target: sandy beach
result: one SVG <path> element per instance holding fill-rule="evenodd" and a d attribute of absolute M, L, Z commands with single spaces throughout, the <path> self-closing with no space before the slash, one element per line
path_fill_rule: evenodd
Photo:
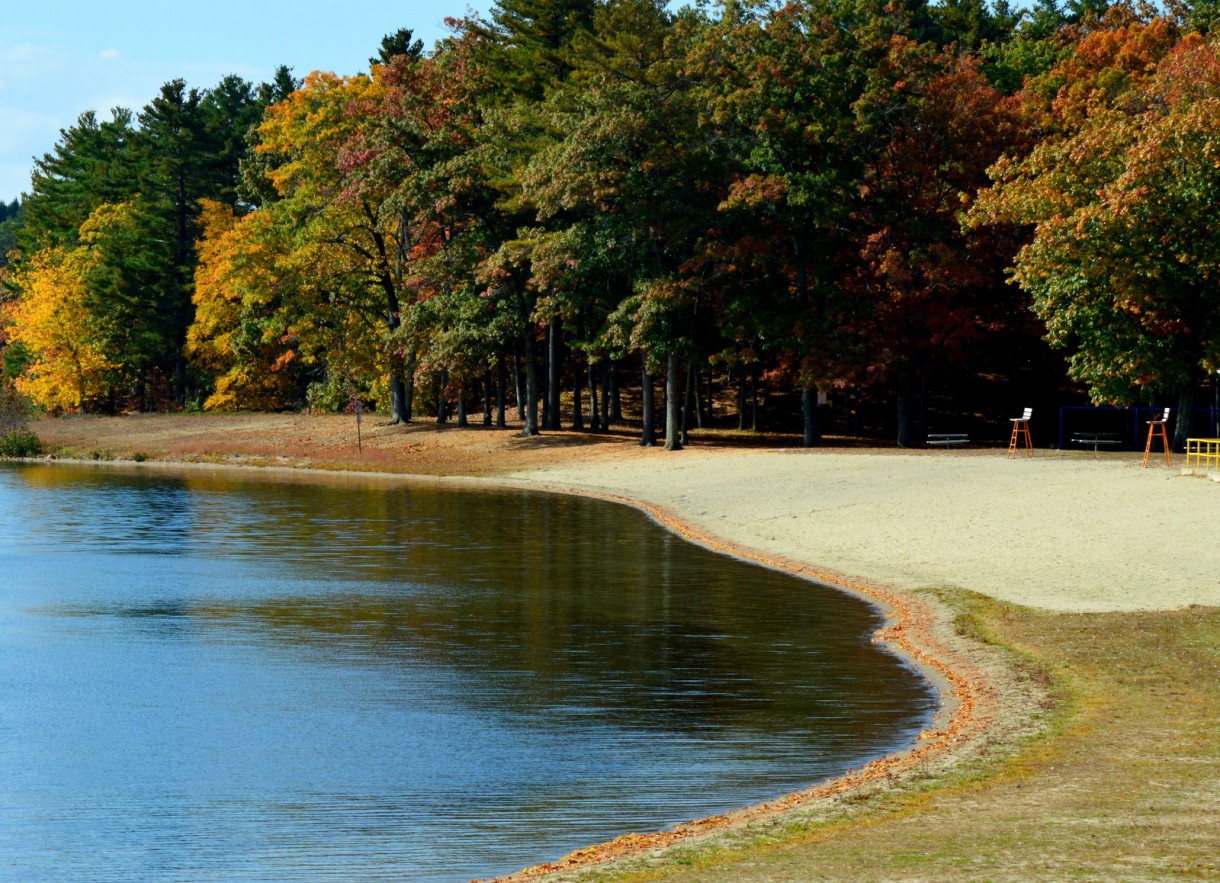
<path fill-rule="evenodd" d="M 660 506 L 709 533 L 762 552 L 903 589 L 942 587 L 965 589 L 1016 604 L 1064 612 L 1167 610 L 1193 605 L 1220 605 L 1220 485 L 1164 466 L 1142 469 L 1134 458 L 1093 460 L 1047 453 L 1009 461 L 1003 454 L 936 454 L 725 451 L 688 451 L 652 459 L 523 470 L 512 475 L 513 480 L 629 497 Z"/>

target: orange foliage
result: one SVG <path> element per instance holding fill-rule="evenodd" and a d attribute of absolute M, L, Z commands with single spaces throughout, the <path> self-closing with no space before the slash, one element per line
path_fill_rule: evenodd
<path fill-rule="evenodd" d="M 238 220 L 228 206 L 204 199 L 201 214 L 202 235 L 197 246 L 199 256 L 193 299 L 196 309 L 195 320 L 188 330 L 186 352 L 193 362 L 216 376 L 216 388 L 203 404 L 206 410 L 254 409 L 271 411 L 284 405 L 294 381 L 289 372 L 280 370 L 292 360 L 283 333 L 268 332 L 251 322 L 251 307 L 261 319 L 262 285 L 275 270 L 272 257 L 258 237 L 261 215 Z"/>

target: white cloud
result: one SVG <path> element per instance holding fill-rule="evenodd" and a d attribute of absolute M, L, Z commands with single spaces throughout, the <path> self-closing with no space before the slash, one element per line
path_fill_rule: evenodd
<path fill-rule="evenodd" d="M 121 54 L 119 50 L 111 48 L 109 48 L 102 51 L 99 57 L 103 60 L 116 60 L 120 58 Z"/>
<path fill-rule="evenodd" d="M 19 146 L 24 146 L 31 135 L 38 137 L 43 136 L 48 131 L 56 131 L 54 118 L 44 114 L 16 109 L 0 107 L 0 150 L 7 152 Z"/>
<path fill-rule="evenodd" d="M 0 71 L 3 75 L 0 79 L 0 89 L 11 88 L 14 83 L 35 83 L 55 70 L 59 61 L 49 47 L 29 44 L 7 43 L 0 39 Z"/>
<path fill-rule="evenodd" d="M 16 44 L 0 42 L 0 62 L 7 64 L 26 64 L 46 59 L 50 54 L 46 47 L 29 44 Z"/>
<path fill-rule="evenodd" d="M 0 201 L 9 201 L 29 189 L 33 157 L 41 155 L 51 149 L 58 130 L 54 119 L 48 115 L 27 111 L 0 107 Z"/>

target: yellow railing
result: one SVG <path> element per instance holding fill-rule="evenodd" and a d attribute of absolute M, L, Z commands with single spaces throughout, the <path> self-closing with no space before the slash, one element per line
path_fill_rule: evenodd
<path fill-rule="evenodd" d="M 1186 449 L 1186 469 L 1193 469 L 1196 473 L 1200 471 L 1209 473 L 1215 470 L 1220 473 L 1220 438 L 1187 438 Z"/>

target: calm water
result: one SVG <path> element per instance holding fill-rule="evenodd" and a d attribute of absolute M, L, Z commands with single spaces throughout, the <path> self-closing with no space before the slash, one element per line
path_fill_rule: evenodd
<path fill-rule="evenodd" d="M 852 598 L 690 546 L 629 509 L 587 500 L 521 492 L 481 493 L 364 482 L 280 482 L 69 467 L 0 466 L 0 878 L 27 881 L 351 880 L 452 881 L 507 872 L 628 831 L 651 830 L 795 790 L 906 744 L 931 716 L 935 698 L 916 674 L 868 642 L 878 615 Z"/>

